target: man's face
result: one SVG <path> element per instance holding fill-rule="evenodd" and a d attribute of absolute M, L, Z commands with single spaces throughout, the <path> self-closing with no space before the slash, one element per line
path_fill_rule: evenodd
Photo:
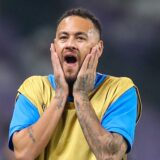
<path fill-rule="evenodd" d="M 99 34 L 97 30 L 95 28 L 93 24 L 89 19 L 85 19 L 78 16 L 70 16 L 63 19 L 58 26 L 56 34 L 56 37 L 54 42 L 56 51 L 60 60 L 61 65 L 64 72 L 65 77 L 68 83 L 69 81 L 73 82 L 76 80 L 78 73 L 87 54 L 89 54 L 92 48 L 93 47 L 98 43 L 99 39 Z"/>

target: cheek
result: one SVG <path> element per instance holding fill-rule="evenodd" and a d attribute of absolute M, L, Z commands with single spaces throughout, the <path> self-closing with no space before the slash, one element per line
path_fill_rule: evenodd
<path fill-rule="evenodd" d="M 62 48 L 63 48 L 62 44 L 58 43 L 55 42 L 55 48 L 57 53 L 61 52 Z"/>
<path fill-rule="evenodd" d="M 57 54 L 60 59 L 61 59 L 62 55 L 63 47 L 64 49 L 63 45 L 59 44 L 60 43 L 55 43 L 55 49 Z"/>
<path fill-rule="evenodd" d="M 82 47 L 81 52 L 82 53 L 81 56 L 83 60 L 87 55 L 88 54 L 90 53 L 92 46 L 90 45 L 86 45 Z"/>
<path fill-rule="evenodd" d="M 84 48 L 86 49 L 82 49 L 84 50 L 80 52 L 80 64 L 82 64 L 86 57 L 90 52 L 90 48 Z"/>

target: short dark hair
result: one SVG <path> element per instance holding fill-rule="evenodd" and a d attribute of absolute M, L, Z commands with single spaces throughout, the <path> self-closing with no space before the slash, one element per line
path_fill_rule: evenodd
<path fill-rule="evenodd" d="M 92 13 L 88 10 L 84 8 L 72 8 L 74 9 L 67 10 L 59 19 L 57 23 L 57 27 L 61 21 L 65 18 L 71 16 L 77 16 L 87 19 L 91 20 L 91 21 L 94 25 L 97 30 L 98 30 L 100 38 L 101 40 L 101 35 L 102 29 L 101 24 L 98 18 Z"/>

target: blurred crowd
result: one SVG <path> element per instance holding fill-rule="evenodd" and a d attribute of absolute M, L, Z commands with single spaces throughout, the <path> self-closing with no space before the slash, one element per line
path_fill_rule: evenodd
<path fill-rule="evenodd" d="M 160 65 L 159 61 L 160 57 L 160 4 L 160 0 L 136 0 L 132 1 L 124 0 L 119 1 L 117 0 L 105 0 L 97 1 L 99 0 L 86 1 L 60 0 L 56 2 L 48 0 L 46 1 L 32 1 L 16 0 L 12 1 L 6 0 L 1 0 L 0 3 L 0 125 L 0 160 L 14 160 L 12 152 L 8 150 L 7 146 L 9 125 L 14 107 L 14 103 L 17 89 L 24 79 L 32 75 L 46 75 L 53 72 L 52 71 L 50 60 L 50 44 L 54 37 L 54 33 L 57 19 L 65 10 L 74 7 L 84 7 L 89 9 L 97 15 L 101 21 L 103 28 L 103 39 L 105 43 L 105 50 L 101 59 L 98 71 L 117 76 L 127 76 L 132 78 L 139 88 L 141 94 L 143 106 L 143 114 L 137 128 L 135 146 L 134 144 L 133 149 L 129 155 L 129 160 L 146 160 L 157 159 L 160 138 L 158 139 L 160 132 L 160 126 L 158 123 L 160 115 L 159 101 L 160 77 L 159 71 Z"/>

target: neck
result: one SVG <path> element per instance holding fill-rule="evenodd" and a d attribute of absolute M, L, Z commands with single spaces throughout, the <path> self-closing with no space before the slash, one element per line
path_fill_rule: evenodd
<path fill-rule="evenodd" d="M 69 87 L 69 96 L 73 96 L 73 86 L 71 87 Z"/>
<path fill-rule="evenodd" d="M 68 83 L 69 89 L 69 96 L 73 96 L 73 86 L 74 82 L 70 82 Z"/>

